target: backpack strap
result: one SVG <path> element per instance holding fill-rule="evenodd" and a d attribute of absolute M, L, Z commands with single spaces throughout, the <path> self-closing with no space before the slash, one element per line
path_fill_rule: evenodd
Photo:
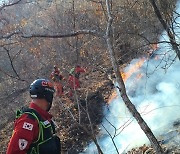
<path fill-rule="evenodd" d="M 73 75 L 75 72 L 75 67 L 74 67 L 70 70 L 69 74 Z"/>
<path fill-rule="evenodd" d="M 22 107 L 22 108 L 16 111 L 16 119 L 17 119 L 22 115 L 24 114 L 28 114 L 28 116 L 30 119 L 37 120 L 39 125 L 40 121 L 44 121 L 44 120 L 36 110 L 26 107 Z M 52 130 L 53 128 L 53 133 L 55 133 L 55 129 L 56 127 L 53 121 L 51 119 L 50 123 L 51 123 Z"/>
<path fill-rule="evenodd" d="M 22 108 L 16 111 L 16 119 L 18 119 L 21 115 L 26 114 L 28 114 L 28 117 L 31 119 L 35 119 L 39 121 L 37 122 L 42 121 L 43 121 L 42 117 L 40 116 L 38 112 L 33 109 L 26 107 L 22 107 Z"/>

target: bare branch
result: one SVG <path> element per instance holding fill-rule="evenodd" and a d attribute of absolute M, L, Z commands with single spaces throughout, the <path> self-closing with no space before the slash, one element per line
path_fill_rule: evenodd
<path fill-rule="evenodd" d="M 24 82 L 24 81 L 27 82 L 26 80 L 20 78 L 20 77 L 14 67 L 12 59 L 9 53 L 9 50 L 7 48 L 3 47 L 6 52 L 7 52 L 11 65 L 11 66 L 13 70 L 16 75 L 16 77 L 12 75 L 11 75 L 4 71 L 0 68 L 0 71 L 6 75 L 10 77 Z"/>
<path fill-rule="evenodd" d="M 8 39 L 17 34 L 18 34 L 22 33 L 18 31 L 19 32 L 16 31 L 14 32 L 13 32 L 3 36 L 0 36 L 0 39 Z"/>
<path fill-rule="evenodd" d="M 21 89 L 16 90 L 9 94 L 4 96 L 5 97 L 1 97 L 0 100 L 6 100 L 10 98 L 17 97 L 15 98 L 19 97 L 19 95 L 26 92 L 29 88 L 29 86 L 25 87 Z"/>
<path fill-rule="evenodd" d="M 100 0 L 99 1 L 93 0 L 86 0 L 89 2 L 98 3 L 102 4 L 103 2 Z"/>
<path fill-rule="evenodd" d="M 91 138 L 95 144 L 98 150 L 98 152 L 99 154 L 103 154 L 103 152 L 100 147 L 96 138 L 93 133 L 92 135 L 90 132 L 86 127 L 79 123 L 79 121 L 77 121 L 70 109 L 66 107 L 65 106 L 61 100 L 59 98 L 60 102 L 59 103 L 61 104 L 65 111 L 67 111 L 69 113 L 76 125 L 83 129 L 90 137 L 91 135 Z"/>
<path fill-rule="evenodd" d="M 119 152 L 115 142 L 114 139 L 115 136 L 112 136 L 110 133 L 102 123 L 102 126 L 108 134 L 110 137 L 115 148 L 117 153 L 119 154 Z M 110 123 L 115 129 L 115 133 L 116 132 L 116 128 Z M 106 120 L 107 120 L 107 119 L 106 118 Z M 109 121 L 108 120 L 108 122 L 109 122 Z"/>
<path fill-rule="evenodd" d="M 22 79 L 19 78 L 9 74 L 2 69 L 0 67 L 0 72 L 1 72 L 11 78 L 13 78 L 17 80 L 23 81 L 24 83 L 24 81 L 27 82 L 26 80 Z"/>
<path fill-rule="evenodd" d="M 11 65 L 12 68 L 17 77 L 20 79 L 20 77 L 14 67 L 10 54 L 8 49 L 4 47 L 4 48 L 8 55 Z"/>
<path fill-rule="evenodd" d="M 159 9 L 156 4 L 155 0 L 149 0 L 152 5 L 153 8 L 156 15 L 163 27 L 165 31 L 166 31 L 170 41 L 173 49 L 176 53 L 179 60 L 180 60 L 180 51 L 178 43 L 176 41 L 175 35 L 169 26 L 165 21 L 163 18 L 161 13 Z"/>
<path fill-rule="evenodd" d="M 9 4 L 4 4 L 2 5 L 4 6 L 0 7 L 0 11 L 5 8 L 8 7 L 15 5 L 21 2 L 23 0 L 17 0 L 19 1 Z"/>
<path fill-rule="evenodd" d="M 113 40 L 113 36 L 112 31 L 113 33 L 112 26 L 113 20 L 110 8 L 110 4 L 109 0 L 106 0 L 106 4 L 108 16 L 108 20 L 106 32 L 106 40 L 112 64 L 115 74 L 117 83 L 118 85 L 117 87 L 124 102 L 130 112 L 136 120 L 148 138 L 153 147 L 157 153 L 162 154 L 164 153 L 163 150 L 159 144 L 158 140 L 156 138 L 149 127 L 141 116 L 140 114 L 132 103 L 127 95 L 126 90 L 126 88 L 121 75 L 115 55 L 112 40 Z"/>
<path fill-rule="evenodd" d="M 0 47 L 9 46 L 10 45 L 14 45 L 18 43 L 19 42 L 13 42 L 11 43 L 4 43 L 0 45 Z"/>
<path fill-rule="evenodd" d="M 38 34 L 26 35 L 22 35 L 23 38 L 30 38 L 34 37 L 39 38 L 59 38 L 72 37 L 80 35 L 85 35 L 87 34 L 96 36 L 101 37 L 103 37 L 103 34 L 98 32 L 99 31 L 93 30 L 79 30 L 75 32 L 71 32 L 67 34 L 58 34 L 54 35 L 44 34 Z"/>

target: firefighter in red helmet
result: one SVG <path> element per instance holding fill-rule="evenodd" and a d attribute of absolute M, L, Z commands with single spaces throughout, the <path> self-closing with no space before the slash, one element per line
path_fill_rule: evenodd
<path fill-rule="evenodd" d="M 53 81 L 54 83 L 54 87 L 56 91 L 56 95 L 58 96 L 62 96 L 64 91 L 63 85 L 62 82 L 63 78 L 64 79 L 62 75 L 60 74 L 60 70 L 55 64 L 53 68 L 54 68 L 54 69 L 51 74 L 50 77 Z"/>
<path fill-rule="evenodd" d="M 77 65 L 71 69 L 69 73 L 68 84 L 70 88 L 69 95 L 70 96 L 72 96 L 74 92 L 75 91 L 79 89 L 80 87 L 80 80 L 79 82 L 80 73 L 82 73 L 86 72 L 86 69 L 78 65 Z"/>

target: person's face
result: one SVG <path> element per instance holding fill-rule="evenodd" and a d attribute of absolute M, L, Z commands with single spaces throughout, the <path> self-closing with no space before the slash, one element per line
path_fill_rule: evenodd
<path fill-rule="evenodd" d="M 52 103 L 50 103 L 46 101 L 46 111 L 49 111 L 51 109 Z"/>
<path fill-rule="evenodd" d="M 49 111 L 51 108 L 53 101 L 54 94 L 50 95 L 49 95 L 48 99 L 46 101 L 46 105 L 47 107 L 46 111 Z"/>

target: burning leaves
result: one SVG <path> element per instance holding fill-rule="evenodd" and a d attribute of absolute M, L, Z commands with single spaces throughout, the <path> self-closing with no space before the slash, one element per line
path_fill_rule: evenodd
<path fill-rule="evenodd" d="M 124 82 L 128 82 L 126 81 L 134 74 L 139 71 L 139 70 L 143 65 L 146 60 L 146 58 L 142 58 L 139 60 L 134 64 L 129 66 L 127 71 L 122 72 L 121 75 L 123 79 Z M 115 90 L 110 97 L 108 101 L 109 104 L 113 99 L 117 98 L 117 93 Z M 138 73 L 136 76 L 136 81 L 140 80 L 143 76 L 143 75 L 142 73 Z"/>
<path fill-rule="evenodd" d="M 131 77 L 132 74 L 136 72 L 137 72 L 137 71 L 144 63 L 146 59 L 144 58 L 143 58 L 138 61 L 133 65 L 129 68 L 127 72 L 123 72 L 121 75 L 124 81 L 125 83 L 129 77 Z M 142 75 L 138 75 L 138 79 L 140 76 Z"/>

